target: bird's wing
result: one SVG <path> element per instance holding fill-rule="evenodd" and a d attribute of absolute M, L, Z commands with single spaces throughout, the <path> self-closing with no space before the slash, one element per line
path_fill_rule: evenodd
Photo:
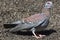
<path fill-rule="evenodd" d="M 35 27 L 43 23 L 50 18 L 45 15 L 46 14 L 40 13 L 42 14 L 38 13 L 40 14 L 36 14 L 25 19 L 25 20 L 28 24 L 29 22 L 35 25 L 33 26 Z"/>
<path fill-rule="evenodd" d="M 25 19 L 25 23 L 20 24 L 10 30 L 11 31 L 15 32 L 13 31 L 19 31 L 20 30 L 32 28 L 37 26 L 44 22 L 46 20 L 46 16 L 42 14 L 37 14 L 33 15 Z"/>
<path fill-rule="evenodd" d="M 26 24 L 28 23 L 22 23 L 24 24 L 19 24 L 15 27 L 11 29 L 10 28 L 10 32 L 13 32 L 26 29 L 27 29 L 31 28 L 35 25 L 30 23 Z"/>
<path fill-rule="evenodd" d="M 10 24 L 19 24 L 23 22 L 20 20 L 18 21 L 13 22 Z"/>

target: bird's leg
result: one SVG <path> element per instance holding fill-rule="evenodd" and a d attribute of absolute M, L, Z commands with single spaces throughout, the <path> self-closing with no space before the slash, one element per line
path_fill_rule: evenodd
<path fill-rule="evenodd" d="M 35 31 L 33 30 L 32 32 L 34 36 L 32 37 L 38 38 L 36 39 L 40 38 L 40 37 L 36 35 Z"/>
<path fill-rule="evenodd" d="M 38 34 L 40 35 L 38 37 L 35 32 L 35 27 L 34 29 L 33 27 L 32 32 L 34 36 L 32 36 L 38 39 L 39 38 L 43 38 L 45 35 Z"/>
<path fill-rule="evenodd" d="M 35 32 L 35 28 L 32 28 L 31 30 L 34 36 L 33 37 L 37 38 L 37 39 L 41 37 L 37 36 Z"/>

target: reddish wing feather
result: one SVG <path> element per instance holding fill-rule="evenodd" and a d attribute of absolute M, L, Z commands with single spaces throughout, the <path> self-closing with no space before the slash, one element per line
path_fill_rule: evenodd
<path fill-rule="evenodd" d="M 28 22 L 32 22 L 39 21 L 40 19 L 40 21 L 44 19 L 46 16 L 42 14 L 43 15 L 39 14 L 36 14 L 29 17 L 23 19 Z"/>

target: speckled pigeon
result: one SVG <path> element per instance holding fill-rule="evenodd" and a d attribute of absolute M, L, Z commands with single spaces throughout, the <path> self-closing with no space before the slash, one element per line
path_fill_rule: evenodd
<path fill-rule="evenodd" d="M 17 21 L 10 24 L 18 24 L 16 27 L 12 28 L 9 30 L 10 32 L 23 31 L 32 31 L 32 32 L 34 36 L 34 37 L 39 38 L 41 38 L 46 35 L 41 35 L 41 33 L 38 37 L 35 33 L 37 31 L 45 30 L 43 29 L 46 28 L 46 24 L 47 26 L 49 21 L 50 15 L 49 9 L 52 8 L 53 4 L 51 1 L 47 1 L 42 9 L 42 13 L 35 14 L 30 16 L 31 17 L 24 18 L 20 21 Z"/>

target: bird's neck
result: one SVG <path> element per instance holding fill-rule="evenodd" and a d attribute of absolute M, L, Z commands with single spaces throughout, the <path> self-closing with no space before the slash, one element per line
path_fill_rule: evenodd
<path fill-rule="evenodd" d="M 42 11 L 42 13 L 46 15 L 46 16 L 50 16 L 50 13 L 48 8 L 43 8 Z"/>

